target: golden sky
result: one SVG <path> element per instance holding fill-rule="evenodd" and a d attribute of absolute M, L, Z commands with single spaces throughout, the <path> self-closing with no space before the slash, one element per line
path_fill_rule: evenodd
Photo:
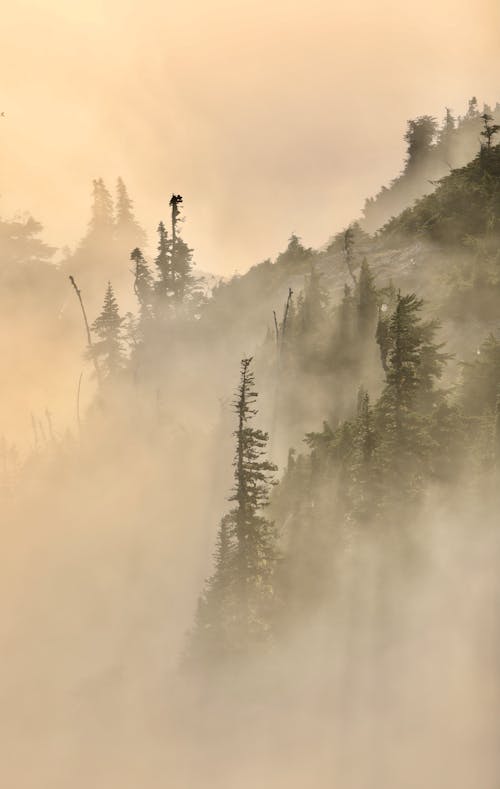
<path fill-rule="evenodd" d="M 0 108 L 7 116 L 0 119 L 0 216 L 29 210 L 46 225 L 46 239 L 57 245 L 74 244 L 88 221 L 91 179 L 101 176 L 112 186 L 118 174 L 126 180 L 139 217 L 150 232 L 166 212 L 171 191 L 183 193 L 187 218 L 183 235 L 196 248 L 199 267 L 230 274 L 279 251 L 293 230 L 308 244 L 319 245 L 357 214 L 365 198 L 397 173 L 403 157 L 403 136 L 406 118 L 428 113 L 442 116 L 446 104 L 460 114 L 471 94 L 491 103 L 500 98 L 500 16 L 497 0 L 421 0 L 411 3 L 393 0 L 182 0 L 14 0 L 4 4 L 0 29 Z"/>

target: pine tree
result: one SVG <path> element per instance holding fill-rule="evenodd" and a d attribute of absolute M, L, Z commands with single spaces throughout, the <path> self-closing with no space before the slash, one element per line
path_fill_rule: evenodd
<path fill-rule="evenodd" d="M 93 201 L 87 241 L 91 240 L 97 243 L 108 242 L 113 238 L 114 227 L 113 202 L 110 194 L 102 178 L 93 180 Z"/>
<path fill-rule="evenodd" d="M 435 322 L 423 322 L 419 315 L 424 303 L 413 294 L 404 296 L 398 295 L 396 308 L 387 325 L 386 348 L 386 384 L 377 408 L 380 431 L 383 435 L 383 451 L 386 475 L 394 494 L 399 497 L 410 496 L 419 492 L 425 461 L 429 454 L 432 444 L 426 417 L 439 395 L 435 388 L 447 358 L 446 354 L 442 354 L 434 339 L 438 326 Z"/>
<path fill-rule="evenodd" d="M 229 500 L 236 505 L 221 521 L 216 548 L 214 573 L 208 580 L 199 604 L 194 628 L 190 638 L 188 653 L 196 658 L 227 657 L 233 654 L 247 654 L 255 645 L 268 643 L 272 635 L 273 601 L 273 577 L 278 554 L 276 530 L 273 523 L 264 517 L 263 510 L 267 505 L 276 467 L 264 457 L 268 434 L 250 425 L 257 412 L 255 406 L 257 396 L 250 357 L 241 361 L 240 380 L 232 406 L 237 418 L 237 427 L 234 432 L 236 447 L 234 462 L 234 486 Z"/>
<path fill-rule="evenodd" d="M 376 452 L 380 439 L 377 433 L 374 414 L 368 394 L 364 389 L 360 389 L 358 396 L 357 416 L 354 425 L 352 448 L 349 459 L 347 480 L 349 487 L 348 497 L 350 501 L 348 519 L 360 524 L 368 521 L 373 522 L 379 509 L 380 481 L 379 469 L 376 462 Z"/>
<path fill-rule="evenodd" d="M 332 339 L 330 357 L 330 368 L 334 371 L 352 371 L 359 363 L 359 356 L 357 324 L 359 316 L 357 310 L 356 299 L 350 286 L 345 283 L 342 300 L 336 311 L 335 318 L 335 330 Z"/>
<path fill-rule="evenodd" d="M 151 321 L 153 314 L 154 288 L 154 281 L 152 275 L 140 249 L 136 247 L 132 252 L 130 257 L 134 264 L 134 291 L 138 300 L 140 313 L 139 318 L 140 323 L 143 329 L 147 323 Z"/>
<path fill-rule="evenodd" d="M 313 249 L 304 247 L 299 236 L 293 233 L 289 238 L 286 250 L 280 253 L 276 259 L 276 264 L 299 269 L 313 258 L 314 254 Z"/>
<path fill-rule="evenodd" d="M 171 208 L 171 254 L 170 263 L 171 287 L 173 302 L 176 312 L 196 311 L 202 299 L 202 294 L 192 273 L 193 265 L 193 251 L 180 236 L 178 230 L 178 224 L 180 220 L 180 212 L 179 205 L 183 203 L 182 195 L 173 194 L 169 204 Z"/>
<path fill-rule="evenodd" d="M 362 262 L 357 285 L 358 315 L 358 328 L 360 339 L 364 342 L 374 336 L 377 321 L 378 303 L 377 291 L 374 282 L 374 277 L 365 257 Z"/>
<path fill-rule="evenodd" d="M 231 515 L 225 515 L 222 519 L 219 527 L 214 555 L 214 572 L 206 582 L 204 591 L 199 599 L 193 629 L 190 635 L 187 652 L 187 662 L 192 664 L 221 662 L 231 656 L 234 649 L 234 631 L 237 613 L 236 602 L 234 551 L 235 547 Z"/>
<path fill-rule="evenodd" d="M 94 310 L 99 303 L 101 292 L 109 278 L 119 282 L 121 274 L 125 275 L 127 270 L 126 262 L 130 249 L 125 258 L 119 254 L 115 234 L 114 211 L 112 198 L 102 178 L 93 180 L 91 215 L 87 231 L 73 254 L 69 254 L 63 265 L 68 274 L 75 276 L 85 292 L 87 301 Z"/>
<path fill-rule="evenodd" d="M 174 300 L 177 306 L 185 303 L 187 298 L 193 296 L 195 285 L 195 279 L 192 274 L 193 260 L 193 250 L 189 248 L 182 238 L 177 237 L 172 258 L 172 287 Z"/>
<path fill-rule="evenodd" d="M 132 201 L 129 196 L 124 182 L 120 176 L 117 180 L 116 218 L 116 224 L 117 228 L 127 227 L 136 222 L 132 210 Z"/>
<path fill-rule="evenodd" d="M 438 143 L 442 160 L 450 170 L 454 168 L 455 152 L 455 142 L 457 137 L 456 130 L 456 121 L 451 111 L 447 106 L 444 120 L 438 134 Z"/>
<path fill-rule="evenodd" d="M 99 339 L 93 343 L 90 353 L 98 360 L 100 369 L 104 379 L 112 379 L 123 369 L 124 361 L 122 334 L 122 326 L 123 320 L 120 316 L 117 302 L 110 281 L 107 288 L 101 313 L 92 324 L 91 330 Z"/>
<path fill-rule="evenodd" d="M 354 286 L 356 286 L 357 282 L 354 272 L 354 258 L 355 236 L 355 227 L 351 225 L 345 230 L 343 238 L 343 251 L 344 257 L 348 271 L 353 281 Z"/>
<path fill-rule="evenodd" d="M 325 311 L 328 304 L 328 294 L 322 283 L 322 275 L 313 264 L 309 275 L 306 279 L 303 295 L 300 306 L 300 319 L 302 332 L 307 335 L 316 335 L 322 329 L 326 315 Z"/>
<path fill-rule="evenodd" d="M 254 388 L 254 375 L 251 368 L 252 358 L 246 358 L 241 361 L 240 381 L 233 405 L 239 423 L 235 432 L 236 448 L 234 463 L 234 489 L 229 501 L 234 501 L 236 506 L 233 512 L 234 533 L 236 540 L 235 558 L 241 609 L 242 637 L 243 643 L 254 638 L 261 639 L 268 635 L 269 621 L 268 607 L 272 596 L 272 575 L 277 556 L 275 526 L 262 515 L 262 510 L 269 502 L 270 487 L 274 482 L 273 474 L 276 470 L 274 464 L 264 458 L 268 434 L 251 426 L 251 421 L 257 413 L 255 406 L 257 394 Z"/>
<path fill-rule="evenodd" d="M 485 146 L 488 152 L 490 151 L 492 144 L 492 140 L 495 135 L 500 131 L 500 124 L 493 124 L 493 117 L 485 111 L 481 116 L 483 123 L 483 128 L 480 134 L 485 140 Z"/>
<path fill-rule="evenodd" d="M 119 253 L 129 256 L 133 248 L 143 246 L 146 240 L 144 232 L 137 221 L 133 212 L 133 203 L 128 194 L 128 192 L 122 178 L 118 178 L 117 183 L 115 234 L 119 247 Z"/>
<path fill-rule="evenodd" d="M 417 118 L 408 122 L 408 129 L 405 135 L 405 139 L 407 143 L 407 156 L 405 172 L 412 175 L 418 170 L 428 164 L 428 156 L 434 141 L 437 130 L 437 124 L 435 118 L 426 115 Z"/>
<path fill-rule="evenodd" d="M 477 98 L 474 95 L 468 102 L 468 107 L 467 112 L 465 117 L 467 120 L 471 120 L 475 119 L 479 117 L 478 102 Z"/>
<path fill-rule="evenodd" d="M 161 304 L 165 306 L 172 291 L 172 282 L 171 251 L 171 242 L 168 238 L 168 233 L 162 220 L 157 227 L 158 236 L 157 255 L 154 261 L 156 267 L 158 271 L 158 277 L 155 284 L 155 288 Z"/>

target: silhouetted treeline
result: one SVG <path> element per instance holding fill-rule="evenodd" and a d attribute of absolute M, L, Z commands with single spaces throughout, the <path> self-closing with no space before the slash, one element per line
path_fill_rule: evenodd
<path fill-rule="evenodd" d="M 95 181 L 90 225 L 78 248 L 56 268 L 49 264 L 54 251 L 38 239 L 40 228 L 33 220 L 0 225 L 6 261 L 3 276 L 14 276 L 13 293 L 25 293 L 22 270 L 31 284 L 41 277 L 54 284 L 53 303 L 63 277 L 75 316 L 84 318 L 86 342 L 79 342 L 78 364 L 93 363 L 95 394 L 88 409 L 81 408 L 81 373 L 76 392 L 77 439 L 56 433 L 51 418 L 32 417 L 34 449 L 24 469 L 53 469 L 64 457 L 65 473 L 77 475 L 75 459 L 88 450 L 86 436 L 96 433 L 110 463 L 125 451 L 129 435 L 142 450 L 160 453 L 170 431 L 184 435 L 176 414 L 203 413 L 203 430 L 221 437 L 214 425 L 218 398 L 227 398 L 240 359 L 240 375 L 232 405 L 233 481 L 214 541 L 214 560 L 200 598 L 186 648 L 186 661 L 192 668 L 274 649 L 302 618 L 335 600 L 338 563 L 366 540 L 378 540 L 403 567 L 418 567 L 419 551 L 415 525 L 426 497 L 435 491 L 451 499 L 465 484 L 478 494 L 497 477 L 500 454 L 500 341 L 496 326 L 500 276 L 498 217 L 500 209 L 500 146 L 494 145 L 499 126 L 487 110 L 481 116 L 474 101 L 457 125 L 449 112 L 441 130 L 428 116 L 409 123 L 408 156 L 401 179 L 365 213 L 384 213 L 393 199 L 399 205 L 419 190 L 444 157 L 451 171 L 433 186 L 434 190 L 385 224 L 375 237 L 366 232 L 367 223 L 355 223 L 338 234 L 321 251 L 305 247 L 295 233 L 275 261 L 265 261 L 243 276 L 220 282 L 208 295 L 194 267 L 193 252 L 179 230 L 183 196 L 173 192 L 166 217 L 158 223 L 155 252 L 149 254 L 123 181 L 118 180 L 116 205 L 102 180 Z M 24 471 L 12 446 L 4 439 L 2 489 L 11 495 Z M 474 136 L 478 136 L 468 164 L 453 168 Z M 179 442 L 187 449 L 193 437 L 187 432 Z M 222 428 L 229 436 L 227 406 Z M 120 306 L 125 291 L 128 307 Z"/>

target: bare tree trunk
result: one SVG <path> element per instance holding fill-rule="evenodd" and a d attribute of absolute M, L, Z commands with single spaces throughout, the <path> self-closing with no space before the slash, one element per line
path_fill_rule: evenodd
<path fill-rule="evenodd" d="M 86 312 L 80 290 L 77 285 L 72 275 L 70 275 L 69 279 L 74 289 L 80 304 L 85 326 L 87 338 L 88 347 L 91 352 L 91 355 L 99 386 L 102 382 L 100 369 L 96 358 L 92 352 L 93 346 L 91 334 Z"/>

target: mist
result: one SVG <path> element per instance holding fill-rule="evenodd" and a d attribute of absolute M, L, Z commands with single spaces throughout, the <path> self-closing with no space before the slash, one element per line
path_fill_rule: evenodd
<path fill-rule="evenodd" d="M 376 3 L 225 2 L 80 4 L 27 0 L 4 11 L 0 40 L 3 82 L 0 106 L 0 526 L 3 548 L 0 563 L 0 785 L 15 789 L 227 788 L 460 789 L 498 785 L 499 658 L 500 282 L 500 108 L 497 84 L 499 10 L 493 3 L 437 2 L 407 8 L 388 0 Z"/>
<path fill-rule="evenodd" d="M 2 173 L 0 210 L 5 217 L 28 210 L 46 227 L 47 240 L 59 247 L 78 243 L 87 214 L 92 179 L 102 177 L 110 184 L 120 175 L 130 187 L 142 225 L 153 228 L 165 209 L 165 183 L 190 199 L 189 234 L 201 269 L 228 276 L 280 251 L 292 231 L 302 236 L 307 245 L 319 246 L 359 214 L 365 199 L 398 174 L 403 154 L 402 140 L 406 119 L 426 113 L 443 118 L 445 105 L 462 114 L 468 95 L 490 103 L 496 101 L 498 7 L 495 2 L 440 2 L 406 6 L 392 1 L 331 4 L 318 0 L 306 7 L 300 2 L 205 3 L 115 2 L 75 4 L 46 0 L 39 2 L 23 0 L 5 9 L 0 33 L 2 74 L 1 110 L 5 112 L 0 129 Z"/>

